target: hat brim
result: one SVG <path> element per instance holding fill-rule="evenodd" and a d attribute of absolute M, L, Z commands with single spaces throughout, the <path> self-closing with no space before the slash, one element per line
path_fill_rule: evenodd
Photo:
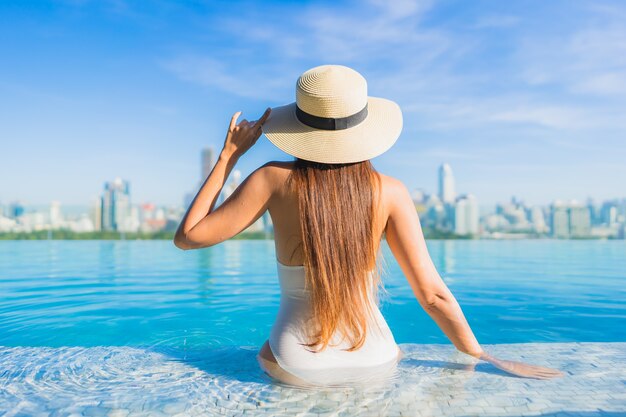
<path fill-rule="evenodd" d="M 269 117 L 263 125 L 262 130 L 265 135 L 273 144 L 286 153 L 301 159 L 324 163 L 347 163 L 358 162 L 374 158 L 388 150 L 397 140 L 402 130 L 403 122 L 402 113 L 399 106 L 391 100 L 375 97 L 368 97 L 368 114 L 365 120 L 353 127 L 341 130 L 320 130 L 304 124 L 295 116 L 296 102 L 273 108 Z"/>

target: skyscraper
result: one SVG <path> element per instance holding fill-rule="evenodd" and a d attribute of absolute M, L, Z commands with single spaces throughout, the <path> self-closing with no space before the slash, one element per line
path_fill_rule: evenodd
<path fill-rule="evenodd" d="M 573 201 L 566 205 L 560 201 L 556 201 L 552 206 L 552 235 L 556 238 L 568 238 L 572 237 L 577 238 L 590 236 L 591 232 L 591 224 L 590 211 L 588 207 Z"/>
<path fill-rule="evenodd" d="M 219 204 L 223 203 L 226 199 L 230 197 L 240 184 L 241 180 L 241 171 L 235 169 L 230 176 L 230 180 L 225 185 L 218 199 Z"/>
<path fill-rule="evenodd" d="M 201 168 L 200 172 L 201 176 L 195 191 L 190 192 L 186 193 L 183 197 L 183 203 L 184 207 L 190 206 L 194 198 L 210 174 L 216 162 L 215 159 L 215 152 L 213 147 L 207 147 L 202 149 L 201 154 L 201 162 L 200 166 Z"/>
<path fill-rule="evenodd" d="M 116 178 L 113 182 L 109 182 L 105 183 L 104 190 L 101 200 L 101 224 L 102 230 L 109 231 L 128 231 L 130 220 L 130 191 L 128 181 L 124 181 L 120 178 Z"/>
<path fill-rule="evenodd" d="M 590 197 L 589 197 L 586 204 L 589 210 L 591 224 L 594 225 L 601 223 L 601 219 L 600 218 L 598 209 L 594 200 Z"/>
<path fill-rule="evenodd" d="M 91 205 L 90 215 L 95 231 L 102 231 L 102 207 L 101 198 L 94 198 Z"/>
<path fill-rule="evenodd" d="M 449 164 L 445 163 L 440 166 L 439 171 L 439 197 L 443 204 L 454 204 L 456 196 L 454 176 L 453 175 L 452 170 Z"/>
<path fill-rule="evenodd" d="M 572 205 L 569 209 L 569 227 L 570 237 L 588 237 L 591 232 L 591 225 L 590 212 L 588 207 L 581 204 Z"/>
<path fill-rule="evenodd" d="M 551 218 L 552 236 L 556 238 L 569 238 L 569 217 L 568 208 L 560 201 L 555 201 L 551 208 Z"/>
<path fill-rule="evenodd" d="M 456 201 L 453 212 L 453 221 L 454 233 L 458 235 L 477 235 L 479 232 L 479 212 L 476 198 L 471 194 L 460 196 Z"/>
<path fill-rule="evenodd" d="M 52 228 L 57 228 L 62 225 L 63 219 L 61 209 L 61 203 L 58 201 L 52 201 L 50 206 L 49 215 L 49 222 Z"/>
<path fill-rule="evenodd" d="M 547 228 L 544 213 L 541 207 L 535 206 L 530 209 L 530 219 L 532 226 L 533 230 L 538 233 L 543 233 L 547 231 Z"/>
<path fill-rule="evenodd" d="M 202 184 L 210 174 L 215 164 L 214 147 L 207 147 L 202 150 L 201 155 L 201 175 L 200 184 Z"/>
<path fill-rule="evenodd" d="M 611 227 L 616 225 L 618 221 L 618 205 L 616 199 L 611 201 L 607 201 L 602 205 L 600 214 L 601 216 L 601 222 L 607 226 Z"/>
<path fill-rule="evenodd" d="M 22 202 L 18 201 L 14 201 L 16 202 L 11 203 L 9 207 L 9 217 L 15 219 L 19 218 L 24 215 L 25 211 L 25 208 Z"/>
<path fill-rule="evenodd" d="M 446 214 L 444 205 L 441 202 L 437 195 L 432 194 L 427 197 L 425 204 L 426 206 L 426 212 L 424 218 L 426 222 L 425 224 L 433 228 L 442 230 L 445 226 Z"/>

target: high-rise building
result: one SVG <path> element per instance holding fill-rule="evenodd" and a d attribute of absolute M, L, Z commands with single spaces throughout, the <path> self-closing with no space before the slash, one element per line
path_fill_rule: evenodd
<path fill-rule="evenodd" d="M 52 201 L 50 206 L 49 217 L 49 223 L 52 228 L 59 228 L 62 224 L 63 221 L 61 209 L 61 203 L 58 201 Z"/>
<path fill-rule="evenodd" d="M 202 149 L 201 154 L 200 175 L 201 175 L 197 186 L 195 191 L 184 194 L 183 199 L 183 206 L 186 207 L 190 206 L 194 198 L 210 174 L 216 162 L 215 157 L 215 152 L 213 147 L 207 147 Z"/>
<path fill-rule="evenodd" d="M 590 236 L 591 232 L 591 223 L 589 207 L 573 201 L 567 204 L 557 200 L 551 205 L 551 216 L 552 236 L 556 238 L 568 238 L 572 237 L 577 238 Z"/>
<path fill-rule="evenodd" d="M 11 203 L 9 207 L 9 217 L 15 219 L 19 218 L 24 215 L 25 211 L 25 208 L 23 204 L 19 201 L 14 201 L 16 202 Z"/>
<path fill-rule="evenodd" d="M 607 201 L 602 205 L 601 210 L 601 222 L 607 226 L 611 227 L 615 226 L 618 222 L 618 205 L 617 201 L 613 200 L 611 201 Z"/>
<path fill-rule="evenodd" d="M 140 220 L 140 216 L 139 207 L 130 205 L 129 214 L 123 226 L 122 231 L 131 232 L 135 232 L 139 230 L 141 224 Z"/>
<path fill-rule="evenodd" d="M 440 166 L 439 171 L 439 197 L 443 204 L 454 204 L 456 196 L 454 176 L 453 175 L 452 170 L 449 164 L 445 163 Z"/>
<path fill-rule="evenodd" d="M 569 229 L 570 237 L 580 238 L 581 237 L 586 237 L 590 236 L 591 228 L 591 222 L 589 208 L 585 206 L 581 205 L 572 205 L 569 209 Z"/>
<path fill-rule="evenodd" d="M 568 209 L 566 205 L 560 201 L 556 201 L 552 204 L 551 211 L 551 218 L 552 236 L 556 238 L 569 238 L 569 216 Z"/>
<path fill-rule="evenodd" d="M 601 219 L 599 215 L 599 211 L 594 200 L 590 197 L 589 197 L 586 204 L 589 210 L 591 222 L 592 225 L 596 225 L 600 223 L 601 223 Z"/>
<path fill-rule="evenodd" d="M 425 225 L 437 229 L 443 229 L 445 225 L 445 219 L 446 215 L 444 206 L 436 195 L 432 194 L 427 196 L 425 203 L 426 208 L 425 212 L 423 216 L 424 217 Z"/>
<path fill-rule="evenodd" d="M 477 235 L 479 232 L 479 212 L 476 198 L 472 194 L 468 194 L 459 197 L 456 201 L 453 212 L 453 221 L 454 233 L 458 235 Z"/>
<path fill-rule="evenodd" d="M 545 218 L 544 213 L 541 207 L 537 206 L 533 206 L 530 210 L 530 215 L 529 215 L 533 230 L 538 233 L 543 233 L 547 231 L 547 227 Z"/>
<path fill-rule="evenodd" d="M 116 178 L 114 181 L 105 183 L 104 192 L 101 198 L 101 228 L 105 231 L 128 231 L 131 227 L 131 212 L 130 187 L 128 181 L 124 181 L 120 178 Z"/>
<path fill-rule="evenodd" d="M 230 176 L 230 180 L 224 187 L 218 199 L 219 204 L 223 203 L 235 191 L 239 185 L 241 180 L 241 171 L 235 169 Z"/>
<path fill-rule="evenodd" d="M 213 147 L 207 147 L 202 150 L 201 155 L 201 175 L 200 184 L 202 184 L 210 174 L 215 164 L 215 152 Z"/>
<path fill-rule="evenodd" d="M 91 205 L 90 213 L 90 217 L 95 231 L 102 231 L 102 198 L 94 198 Z"/>

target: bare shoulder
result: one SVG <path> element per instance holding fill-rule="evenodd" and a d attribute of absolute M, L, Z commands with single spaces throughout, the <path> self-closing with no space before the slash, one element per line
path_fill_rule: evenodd
<path fill-rule="evenodd" d="M 406 201 L 408 196 L 410 200 L 410 194 L 405 184 L 400 180 L 394 177 L 378 172 L 381 182 L 382 199 L 386 204 L 391 205 Z"/>
<path fill-rule="evenodd" d="M 267 179 L 272 180 L 272 179 L 276 180 L 287 177 L 293 169 L 294 163 L 293 161 L 270 161 L 259 167 L 256 171 L 262 173 Z"/>
<path fill-rule="evenodd" d="M 258 177 L 267 187 L 274 189 L 278 188 L 284 184 L 293 169 L 294 162 L 290 161 L 269 161 L 258 168 L 250 175 Z"/>
<path fill-rule="evenodd" d="M 260 168 L 273 173 L 276 175 L 283 175 L 287 174 L 293 170 L 294 165 L 294 161 L 269 161 L 260 167 Z"/>

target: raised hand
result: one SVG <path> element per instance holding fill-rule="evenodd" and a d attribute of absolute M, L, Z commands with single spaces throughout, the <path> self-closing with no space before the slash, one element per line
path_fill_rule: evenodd
<path fill-rule="evenodd" d="M 237 124 L 237 118 L 241 115 L 241 111 L 236 112 L 232 117 L 230 123 L 226 137 L 223 151 L 229 156 L 238 158 L 250 149 L 256 142 L 260 136 L 262 131 L 261 129 L 263 124 L 267 119 L 271 113 L 271 109 L 267 108 L 263 115 L 258 120 L 250 122 L 244 119 Z"/>
<path fill-rule="evenodd" d="M 565 374 L 558 370 L 550 368 L 527 364 L 520 362 L 498 359 L 484 352 L 479 356 L 479 358 L 508 373 L 525 378 L 544 379 L 549 379 L 557 377 L 561 377 Z"/>

